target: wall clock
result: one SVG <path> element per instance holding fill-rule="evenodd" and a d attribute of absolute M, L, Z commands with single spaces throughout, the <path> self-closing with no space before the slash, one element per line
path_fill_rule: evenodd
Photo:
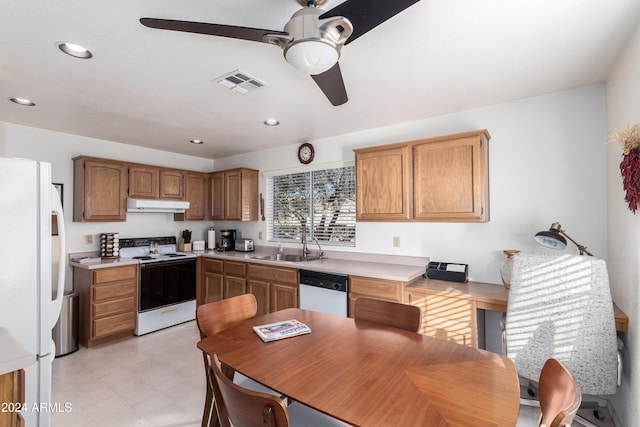
<path fill-rule="evenodd" d="M 308 164 L 312 162 L 314 158 L 314 148 L 312 144 L 308 143 L 304 143 L 299 146 L 298 153 L 298 158 L 301 164 Z"/>

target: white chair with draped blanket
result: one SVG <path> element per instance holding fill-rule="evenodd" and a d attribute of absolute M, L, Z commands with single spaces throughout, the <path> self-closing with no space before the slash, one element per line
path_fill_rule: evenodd
<path fill-rule="evenodd" d="M 593 257 L 531 253 L 520 253 L 515 257 L 510 290 L 504 335 L 507 356 L 513 360 L 520 376 L 534 382 L 538 379 L 545 361 L 552 357 L 562 362 L 572 374 L 584 394 L 597 395 L 615 394 L 618 381 L 618 354 L 615 321 L 606 265 L 604 261 Z M 587 426 L 592 425 L 577 417 L 576 421 Z"/>

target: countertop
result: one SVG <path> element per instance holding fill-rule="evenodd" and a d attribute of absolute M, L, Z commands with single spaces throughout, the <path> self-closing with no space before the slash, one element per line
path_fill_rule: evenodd
<path fill-rule="evenodd" d="M 425 271 L 429 258 L 422 258 L 422 264 L 414 265 L 417 258 L 409 257 L 396 257 L 395 262 L 378 262 L 376 254 L 347 254 L 335 252 L 328 254 L 326 258 L 310 261 L 298 262 L 263 260 L 253 259 L 260 256 L 273 254 L 273 250 L 268 251 L 244 252 L 226 252 L 204 251 L 199 254 L 205 257 L 252 262 L 269 265 L 348 275 L 362 276 L 382 279 L 408 282 L 422 275 Z M 407 263 L 403 264 L 403 258 Z"/>
<path fill-rule="evenodd" d="M 22 369 L 35 364 L 36 359 L 34 355 L 30 353 L 10 334 L 8 330 L 3 327 L 0 327 L 0 347 L 2 350 L 0 353 L 0 375 Z"/>
<path fill-rule="evenodd" d="M 428 257 L 410 257 L 360 253 L 326 252 L 326 258 L 318 260 L 299 262 L 260 260 L 254 258 L 260 256 L 274 254 L 274 248 L 262 248 L 258 247 L 255 252 L 239 252 L 235 251 L 221 252 L 210 250 L 193 252 L 202 257 L 250 262 L 268 265 L 333 273 L 352 275 L 407 282 L 419 277 L 423 274 L 429 261 Z M 133 265 L 138 264 L 139 260 L 115 258 L 98 258 L 95 253 L 83 253 L 79 254 L 70 254 L 70 266 L 87 269 L 105 268 L 126 265 Z M 71 261 L 83 256 L 93 258 L 82 263 Z"/>

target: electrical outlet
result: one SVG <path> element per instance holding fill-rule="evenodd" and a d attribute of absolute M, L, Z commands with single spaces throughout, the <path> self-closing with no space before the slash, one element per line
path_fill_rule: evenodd
<path fill-rule="evenodd" d="M 400 247 L 400 237 L 398 236 L 394 236 L 393 239 L 393 247 Z"/>
<path fill-rule="evenodd" d="M 243 233 L 241 230 L 239 233 L 239 238 L 242 239 L 243 237 Z"/>
<path fill-rule="evenodd" d="M 258 239 L 261 240 L 263 239 L 263 235 L 262 231 L 259 231 L 258 235 Z"/>
<path fill-rule="evenodd" d="M 84 235 L 84 241 L 86 245 L 90 245 L 93 244 L 93 235 L 88 234 L 90 235 Z"/>

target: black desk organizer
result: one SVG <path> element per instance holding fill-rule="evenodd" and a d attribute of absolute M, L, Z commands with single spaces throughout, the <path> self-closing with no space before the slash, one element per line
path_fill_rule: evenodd
<path fill-rule="evenodd" d="M 432 279 L 459 282 L 467 282 L 468 272 L 468 264 L 437 262 L 430 262 L 427 267 L 425 276 Z M 458 271 L 463 269 L 465 271 Z"/>

